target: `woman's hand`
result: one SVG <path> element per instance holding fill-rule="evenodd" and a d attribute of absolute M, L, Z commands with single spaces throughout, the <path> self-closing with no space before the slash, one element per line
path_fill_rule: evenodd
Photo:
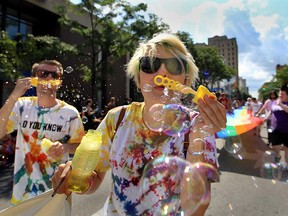
<path fill-rule="evenodd" d="M 68 197 L 71 193 L 72 192 L 68 189 L 67 178 L 68 172 L 70 171 L 72 162 L 70 161 L 69 161 L 65 164 L 61 164 L 55 172 L 52 178 L 52 183 L 54 190 L 54 192 L 61 194 L 66 194 Z M 60 182 L 63 181 L 62 183 Z M 60 186 L 58 185 L 61 184 Z"/>
<path fill-rule="evenodd" d="M 226 128 L 226 120 L 227 122 L 226 115 L 226 111 L 225 106 L 213 98 L 209 98 L 206 94 L 204 97 L 204 101 L 201 99 L 199 99 L 199 110 L 200 114 L 199 115 L 203 118 L 205 125 L 210 125 L 213 133 L 220 131 L 225 128 Z M 197 127 L 197 120 L 195 126 Z"/>

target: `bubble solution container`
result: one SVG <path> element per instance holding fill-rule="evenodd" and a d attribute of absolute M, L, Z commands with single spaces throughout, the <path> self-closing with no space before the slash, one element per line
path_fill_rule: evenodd
<path fill-rule="evenodd" d="M 87 191 L 90 185 L 90 179 L 91 175 L 95 168 L 98 162 L 99 158 L 100 149 L 102 142 L 102 132 L 94 130 L 89 130 L 86 134 L 82 139 L 80 144 L 77 148 L 75 152 L 74 156 L 72 160 L 72 170 L 69 172 L 67 181 L 69 190 L 73 192 L 80 193 Z"/>

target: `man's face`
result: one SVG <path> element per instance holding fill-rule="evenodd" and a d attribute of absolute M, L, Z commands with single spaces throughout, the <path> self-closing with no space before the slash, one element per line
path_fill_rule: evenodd
<path fill-rule="evenodd" d="M 37 88 L 40 92 L 45 92 L 56 91 L 58 87 L 59 86 L 60 86 L 62 82 L 61 78 L 61 74 L 59 69 L 57 66 L 46 64 L 40 64 L 37 69 L 36 74 L 35 74 L 38 79 L 38 83 Z"/>

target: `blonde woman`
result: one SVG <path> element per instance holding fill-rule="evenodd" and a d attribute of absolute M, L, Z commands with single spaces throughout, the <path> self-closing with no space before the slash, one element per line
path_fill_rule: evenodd
<path fill-rule="evenodd" d="M 135 52 L 127 66 L 127 72 L 128 76 L 134 79 L 138 88 L 142 93 L 144 98 L 144 102 L 134 102 L 126 107 L 125 115 L 115 135 L 114 130 L 122 107 L 117 107 L 109 111 L 105 118 L 97 128 L 103 132 L 102 156 L 91 179 L 93 183 L 91 187 L 86 193 L 93 193 L 100 185 L 107 171 L 111 168 L 112 176 L 112 185 L 103 211 L 103 215 L 154 215 L 159 203 L 155 202 L 151 208 L 141 201 L 139 193 L 140 186 L 140 180 L 145 165 L 154 158 L 163 155 L 179 156 L 183 151 L 184 134 L 178 137 L 169 136 L 163 133 L 152 131 L 147 127 L 148 119 L 151 114 L 150 109 L 154 104 L 161 103 L 161 98 L 164 88 L 154 84 L 154 77 L 159 74 L 189 86 L 194 81 L 198 74 L 198 70 L 194 62 L 193 58 L 179 38 L 172 34 L 164 34 L 157 35 L 150 40 L 146 42 L 141 43 Z M 211 124 L 215 132 L 225 128 L 226 122 L 226 114 L 225 107 L 215 100 L 207 97 L 199 101 L 199 110 L 206 124 Z M 60 166 L 54 177 L 54 187 L 58 184 L 61 179 L 61 173 L 69 168 L 70 163 L 65 166 Z M 214 144 L 213 154 L 204 154 L 203 160 L 216 164 L 216 149 Z M 209 204 L 210 199 L 206 199 L 208 200 L 200 206 L 194 214 L 203 216 Z M 156 189 L 149 195 L 152 199 L 158 196 L 158 202 L 161 198 L 161 186 L 152 185 Z M 186 160 L 191 162 L 195 161 L 191 145 L 189 145 Z M 70 194 L 65 184 L 56 192 Z M 215 143 L 214 136 L 204 138 L 207 144 Z M 191 132 L 190 137 L 191 142 L 196 138 L 200 136 L 197 132 Z M 147 85 L 152 87 L 149 91 L 145 90 Z M 172 90 L 168 94 L 173 95 Z"/>

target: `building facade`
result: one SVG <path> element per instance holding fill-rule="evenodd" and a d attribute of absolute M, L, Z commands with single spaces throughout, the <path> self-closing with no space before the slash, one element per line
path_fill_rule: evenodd
<path fill-rule="evenodd" d="M 215 37 L 208 38 L 208 45 L 211 46 L 216 47 L 220 56 L 222 56 L 225 64 L 226 65 L 234 69 L 236 72 L 235 81 L 236 79 L 237 86 L 239 86 L 239 81 L 238 62 L 238 49 L 237 42 L 236 38 L 234 38 L 228 39 L 227 36 L 213 36 Z"/>

